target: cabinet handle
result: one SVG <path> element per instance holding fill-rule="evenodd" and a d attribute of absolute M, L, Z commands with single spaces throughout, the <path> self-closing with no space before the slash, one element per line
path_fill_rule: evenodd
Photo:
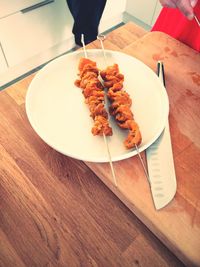
<path fill-rule="evenodd" d="M 29 7 L 25 8 L 21 10 L 20 11 L 20 12 L 25 13 L 29 12 L 36 9 L 48 4 L 49 4 L 55 1 L 56 0 L 46 0 L 42 2 Z"/>

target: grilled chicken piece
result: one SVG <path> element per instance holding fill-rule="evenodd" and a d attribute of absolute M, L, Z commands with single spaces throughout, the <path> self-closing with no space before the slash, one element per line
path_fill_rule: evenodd
<path fill-rule="evenodd" d="M 112 129 L 109 125 L 108 118 L 108 114 L 105 108 L 104 103 L 104 98 L 105 94 L 103 89 L 104 89 L 101 83 L 98 78 L 99 74 L 99 70 L 96 65 L 96 62 L 86 58 L 81 58 L 79 62 L 79 67 L 78 65 L 79 73 L 79 79 L 75 81 L 75 85 L 83 90 L 82 91 L 82 92 L 85 98 L 85 102 L 88 106 L 90 111 L 90 115 L 93 119 L 94 121 L 94 125 L 91 130 L 93 135 L 102 135 L 104 134 L 109 136 L 112 135 Z"/>
<path fill-rule="evenodd" d="M 124 76 L 119 72 L 119 68 L 117 64 L 112 65 L 114 66 L 109 66 L 104 70 L 100 72 L 101 76 L 104 81 L 104 85 L 108 90 L 107 95 L 111 103 L 109 110 L 110 114 L 114 117 L 117 123 L 120 128 L 129 130 L 128 135 L 124 142 L 124 144 L 127 149 L 130 149 L 141 143 L 142 139 L 141 133 L 139 129 L 138 124 L 134 121 L 134 117 L 131 109 L 132 101 L 129 95 L 123 88 Z"/>

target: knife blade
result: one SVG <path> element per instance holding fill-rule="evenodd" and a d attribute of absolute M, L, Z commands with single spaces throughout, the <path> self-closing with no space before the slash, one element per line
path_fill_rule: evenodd
<path fill-rule="evenodd" d="M 173 154 L 170 135 L 169 122 L 167 121 L 165 128 L 157 140 L 148 148 L 146 150 L 147 165 L 148 169 L 150 183 L 153 200 L 156 209 L 158 210 L 164 207 L 171 202 L 174 197 L 176 193 L 177 186 L 175 170 L 174 165 Z M 159 78 L 165 87 L 164 67 L 163 62 L 158 62 L 157 69 Z"/>

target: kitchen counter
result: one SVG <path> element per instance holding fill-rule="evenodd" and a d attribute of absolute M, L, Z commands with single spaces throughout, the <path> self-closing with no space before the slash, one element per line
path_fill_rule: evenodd
<path fill-rule="evenodd" d="M 159 212 L 155 211 L 151 198 L 150 191 L 140 163 L 137 157 L 114 163 L 119 185 L 117 189 L 113 186 L 109 165 L 84 162 L 67 157 L 57 152 L 44 143 L 31 128 L 25 113 L 25 97 L 27 89 L 35 73 L 29 76 L 0 92 L 0 129 L 1 133 L 0 154 L 0 266 L 105 266 L 128 266 L 184 266 L 183 262 L 189 266 L 200 266 L 199 249 L 200 232 L 199 227 L 200 218 L 199 213 L 200 169 L 199 162 L 200 158 L 199 141 L 200 132 L 199 125 L 199 104 L 200 94 L 199 73 L 200 57 L 193 50 L 162 33 L 148 33 L 131 22 L 109 33 L 104 44 L 105 48 L 124 52 L 138 58 L 155 70 L 157 60 L 162 60 L 166 67 L 166 82 L 170 103 L 170 125 L 178 187 L 177 193 L 174 200 L 165 208 Z M 93 42 L 87 48 L 99 48 L 99 42 Z M 142 153 L 144 159 L 146 154 Z"/>

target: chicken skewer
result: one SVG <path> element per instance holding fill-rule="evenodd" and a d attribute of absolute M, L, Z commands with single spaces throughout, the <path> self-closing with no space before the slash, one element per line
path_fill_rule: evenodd
<path fill-rule="evenodd" d="M 124 129 L 129 129 L 129 133 L 127 138 L 124 143 L 128 149 L 135 147 L 136 150 L 146 176 L 149 183 L 150 184 L 149 176 L 143 160 L 139 151 L 138 146 L 141 142 L 141 136 L 138 125 L 133 119 L 133 115 L 130 109 L 132 102 L 129 95 L 123 90 L 122 91 L 123 86 L 124 76 L 119 73 L 118 65 L 114 64 L 113 66 L 107 67 L 108 68 L 100 73 L 104 81 L 105 88 L 106 86 L 108 90 L 107 95 L 111 102 L 110 112 L 116 119 L 119 126 Z M 107 66 L 107 59 L 103 43 L 105 36 L 100 34 L 97 38 L 100 42 L 104 57 L 105 63 Z M 110 72 L 110 78 L 106 74 Z"/>
<path fill-rule="evenodd" d="M 112 129 L 109 125 L 108 120 L 108 115 L 105 108 L 104 107 L 104 94 L 103 87 L 101 83 L 98 78 L 99 76 L 99 72 L 96 66 L 96 63 L 88 59 L 88 57 L 84 40 L 84 36 L 82 33 L 81 37 L 81 41 L 83 45 L 84 52 L 85 58 L 84 60 L 89 62 L 90 64 L 89 71 L 87 72 L 88 65 L 84 68 L 83 66 L 82 78 L 86 77 L 85 78 L 83 82 L 84 83 L 85 82 L 86 84 L 82 84 L 82 87 L 85 87 L 83 91 L 86 101 L 89 105 L 91 114 L 94 120 L 94 126 L 92 129 L 92 133 L 95 135 L 102 135 L 104 139 L 104 141 L 106 148 L 110 166 L 113 179 L 115 185 L 117 188 L 117 182 L 115 173 L 113 165 L 110 151 L 108 143 L 106 136 L 112 135 Z M 77 86 L 81 87 L 81 83 Z M 85 74 L 84 76 L 84 72 L 85 70 Z"/>

